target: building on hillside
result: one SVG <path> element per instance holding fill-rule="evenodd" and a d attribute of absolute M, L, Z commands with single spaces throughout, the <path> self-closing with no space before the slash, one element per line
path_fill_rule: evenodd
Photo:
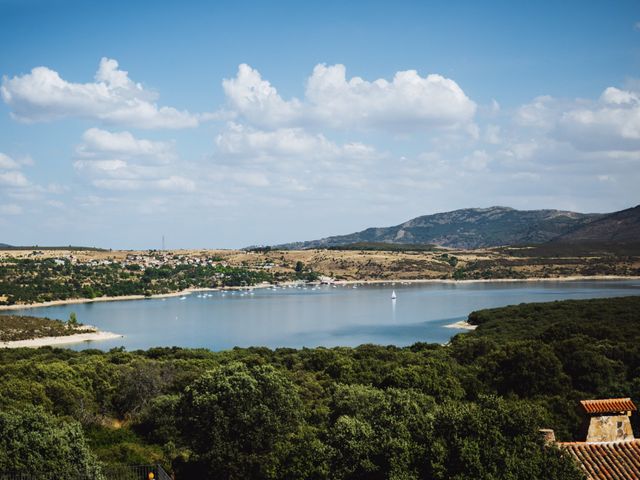
<path fill-rule="evenodd" d="M 630 398 L 616 398 L 618 399 L 584 400 L 580 402 L 586 420 L 584 425 L 585 441 L 573 442 L 558 442 L 559 447 L 566 449 L 581 465 L 589 480 L 640 480 L 640 440 L 635 440 L 630 420 L 631 414 L 638 410 Z M 553 430 L 542 430 L 547 441 L 555 442 Z"/>

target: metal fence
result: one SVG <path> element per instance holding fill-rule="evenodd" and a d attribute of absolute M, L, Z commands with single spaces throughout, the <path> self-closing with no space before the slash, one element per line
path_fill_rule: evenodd
<path fill-rule="evenodd" d="M 148 480 L 152 478 L 155 480 L 171 480 L 171 478 L 160 465 L 136 465 L 134 466 L 110 466 L 103 469 L 104 477 L 108 480 Z M 149 475 L 153 473 L 153 477 Z"/>
<path fill-rule="evenodd" d="M 103 467 L 103 477 L 107 480 L 173 480 L 160 465 L 111 465 Z M 11 473 L 0 473 L 0 480 L 94 480 L 93 478 L 82 476 L 73 475 L 65 476 L 53 476 L 49 474 L 33 474 Z"/>

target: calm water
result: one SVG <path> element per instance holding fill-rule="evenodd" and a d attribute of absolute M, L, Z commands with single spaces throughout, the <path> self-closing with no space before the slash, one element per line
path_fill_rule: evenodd
<path fill-rule="evenodd" d="M 439 283 L 412 285 L 394 284 L 352 287 L 352 286 L 307 288 L 255 289 L 253 294 L 213 291 L 204 296 L 194 293 L 183 299 L 176 297 L 161 299 L 92 303 L 30 309 L 16 312 L 65 320 L 73 310 L 81 322 L 124 335 L 121 339 L 73 345 L 74 349 L 93 348 L 108 349 L 122 345 L 130 350 L 161 346 L 204 347 L 216 350 L 228 349 L 234 346 L 300 347 L 329 346 L 354 346 L 364 343 L 407 345 L 420 341 L 443 343 L 460 331 L 443 326 L 465 318 L 473 310 L 519 303 L 632 295 L 640 295 L 640 281 L 527 282 L 501 283 Z M 397 294 L 397 301 L 390 300 L 393 288 Z"/>

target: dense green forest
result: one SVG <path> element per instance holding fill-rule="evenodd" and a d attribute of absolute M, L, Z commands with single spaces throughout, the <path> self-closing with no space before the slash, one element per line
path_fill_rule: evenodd
<path fill-rule="evenodd" d="M 538 428 L 554 428 L 560 440 L 578 439 L 581 419 L 576 407 L 579 399 L 618 396 L 640 400 L 640 297 L 619 298 L 520 305 L 471 313 L 469 319 L 480 326 L 473 332 L 455 336 L 448 345 L 417 343 L 409 347 L 363 345 L 356 348 L 275 349 L 253 348 L 216 352 L 195 349 L 161 348 L 131 352 L 116 349 L 108 352 L 44 348 L 0 351 L 0 472 L 67 471 L 99 478 L 101 465 L 160 462 L 180 479 L 296 479 L 570 479 L 584 478 L 568 456 L 556 448 L 544 447 Z"/>

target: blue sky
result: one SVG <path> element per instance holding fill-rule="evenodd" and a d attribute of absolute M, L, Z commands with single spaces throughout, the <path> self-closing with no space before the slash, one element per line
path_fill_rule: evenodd
<path fill-rule="evenodd" d="M 235 247 L 300 240 L 395 224 L 418 215 L 461 208 L 505 205 L 523 209 L 550 208 L 605 212 L 637 205 L 640 180 L 640 2 L 549 2 L 150 2 L 0 1 L 0 101 L 0 242 L 15 244 L 80 244 L 119 248 L 155 248 L 164 233 L 169 247 Z"/>

